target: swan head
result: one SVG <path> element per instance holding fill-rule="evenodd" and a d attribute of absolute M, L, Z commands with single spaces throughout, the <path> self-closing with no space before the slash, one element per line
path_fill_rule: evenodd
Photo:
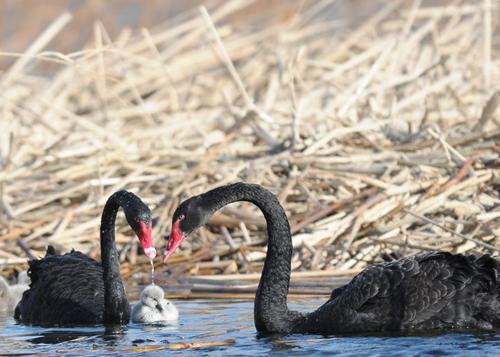
<path fill-rule="evenodd" d="M 162 310 L 161 302 L 164 298 L 164 292 L 159 286 L 155 285 L 149 285 L 141 292 L 140 296 L 140 300 L 142 304 L 151 308 L 155 309 Z"/>
<path fill-rule="evenodd" d="M 181 244 L 189 234 L 207 222 L 212 213 L 208 208 L 204 207 L 201 196 L 194 196 L 181 203 L 174 213 L 172 220 L 172 228 L 169 240 L 167 244 L 167 247 L 164 253 L 164 263 L 168 259 Z"/>
<path fill-rule="evenodd" d="M 154 247 L 152 237 L 152 214 L 148 206 L 144 203 L 138 197 L 131 193 L 126 191 L 118 191 L 124 196 L 123 199 L 125 201 L 124 210 L 127 221 L 137 236 L 145 255 L 152 259 L 156 258 L 156 250 Z"/>

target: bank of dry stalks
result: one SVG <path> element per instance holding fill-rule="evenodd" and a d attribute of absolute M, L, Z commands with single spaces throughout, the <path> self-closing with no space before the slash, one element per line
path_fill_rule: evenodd
<path fill-rule="evenodd" d="M 170 216 L 180 200 L 223 184 L 239 181 L 258 183 L 275 192 L 286 209 L 293 232 L 293 269 L 298 271 L 335 269 L 355 271 L 387 254 L 406 255 L 425 250 L 498 254 L 500 229 L 499 118 L 500 48 L 498 3 L 487 1 L 440 7 L 419 7 L 420 2 L 387 2 L 383 8 L 351 29 L 342 21 L 323 18 L 332 2 L 312 2 L 284 20 L 263 22 L 255 19 L 237 27 L 226 19 L 237 13 L 244 14 L 248 0 L 204 8 L 155 29 L 132 32 L 126 30 L 111 40 L 102 25 L 96 22 L 93 39 L 80 52 L 60 54 L 45 49 L 71 19 L 69 14 L 61 14 L 0 77 L 0 263 L 5 274 L 25 267 L 29 256 L 41 257 L 49 243 L 64 252 L 74 248 L 98 258 L 100 213 L 109 194 L 123 188 L 137 193 L 153 208 L 155 220 L 154 234 L 157 247 L 162 247 L 170 228 Z M 243 203 L 223 209 L 208 225 L 184 243 L 167 270 L 180 274 L 245 273 L 258 272 L 265 256 L 265 221 L 255 207 Z M 120 217 L 117 238 L 124 276 L 149 268 L 131 232 Z M 44 68 L 49 68 L 50 75 L 39 75 Z"/>

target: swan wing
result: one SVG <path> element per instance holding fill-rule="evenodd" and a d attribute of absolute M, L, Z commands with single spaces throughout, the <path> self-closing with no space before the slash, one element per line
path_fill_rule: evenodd
<path fill-rule="evenodd" d="M 43 259 L 31 261 L 29 265 L 29 275 L 32 281 L 30 289 L 26 291 L 16 309 L 15 316 L 18 320 L 29 323 L 65 324 L 78 323 L 89 324 L 102 322 L 102 318 L 104 306 L 104 289 L 102 273 L 102 269 L 99 263 L 79 252 L 73 252 L 63 255 L 48 255 Z"/>
<path fill-rule="evenodd" d="M 489 327 L 482 322 L 499 320 L 500 308 L 498 274 L 498 261 L 488 256 L 478 257 L 440 252 L 429 252 L 395 261 L 372 265 L 356 276 L 351 282 L 340 289 L 335 290 L 324 308 L 331 311 L 332 316 L 338 316 L 347 329 L 358 330 L 364 326 L 368 330 L 398 330 L 412 328 L 433 328 L 449 326 L 468 327 Z"/>

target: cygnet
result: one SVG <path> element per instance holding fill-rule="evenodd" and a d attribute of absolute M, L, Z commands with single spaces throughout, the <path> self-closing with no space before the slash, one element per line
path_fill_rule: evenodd
<path fill-rule="evenodd" d="M 131 314 L 131 322 L 140 323 L 171 322 L 177 321 L 178 317 L 178 311 L 172 302 L 164 298 L 164 292 L 162 288 L 156 285 L 149 285 L 140 293 L 140 301 L 133 306 Z"/>

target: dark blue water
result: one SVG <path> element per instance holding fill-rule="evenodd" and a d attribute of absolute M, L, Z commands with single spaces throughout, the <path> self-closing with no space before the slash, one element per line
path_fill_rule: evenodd
<path fill-rule="evenodd" d="M 500 333 L 484 333 L 480 332 L 452 333 L 429 336 L 348 336 L 326 337 L 315 335 L 292 335 L 284 337 L 274 337 L 258 338 L 253 325 L 253 301 L 245 300 L 192 300 L 190 301 L 174 301 L 180 312 L 180 319 L 178 324 L 167 326 L 149 326 L 134 324 L 115 330 L 107 330 L 103 327 L 87 328 L 45 328 L 16 325 L 12 317 L 0 314 L 0 354 L 72 356 L 89 355 L 125 355 L 132 356 L 143 355 L 146 351 L 150 355 L 207 355 L 256 356 L 269 355 L 380 356 L 500 356 Z M 166 348 L 171 344 L 196 342 L 223 341 L 233 339 L 225 346 L 191 349 L 172 349 Z M 290 307 L 299 310 L 309 310 L 320 304 L 320 300 L 291 300 Z M 149 351 L 159 345 L 166 349 Z"/>

